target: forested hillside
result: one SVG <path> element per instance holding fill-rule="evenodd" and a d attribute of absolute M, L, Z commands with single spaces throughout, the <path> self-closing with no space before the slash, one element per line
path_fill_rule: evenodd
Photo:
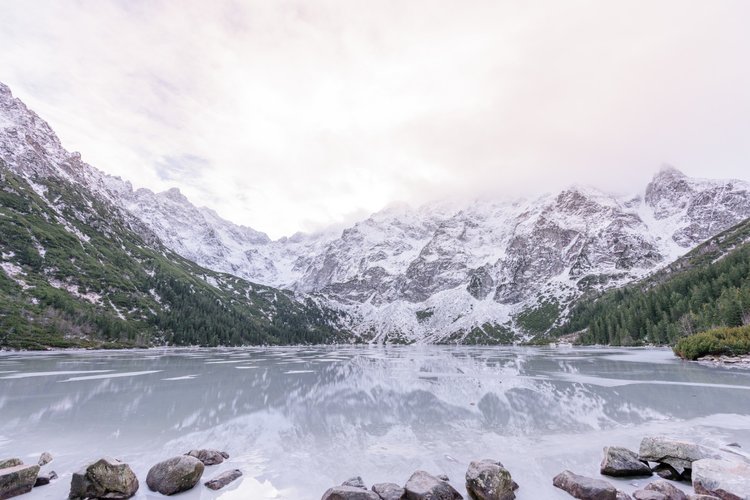
<path fill-rule="evenodd" d="M 737 326 L 750 322 L 750 218 L 702 244 L 667 268 L 642 282 L 608 292 L 598 297 L 581 301 L 573 308 L 566 323 L 556 331 L 558 335 L 581 331 L 581 342 L 586 343 L 624 345 L 644 342 L 662 344 L 674 343 L 679 337 L 719 326 Z"/>
<path fill-rule="evenodd" d="M 171 344 L 182 345 L 209 345 L 321 343 L 349 338 L 337 329 L 338 315 L 309 300 L 298 302 L 290 293 L 250 283 L 240 278 L 206 270 L 164 248 L 158 240 L 114 207 L 92 195 L 86 189 L 57 177 L 41 177 L 28 182 L 0 163 L 0 347 L 26 348 Z"/>

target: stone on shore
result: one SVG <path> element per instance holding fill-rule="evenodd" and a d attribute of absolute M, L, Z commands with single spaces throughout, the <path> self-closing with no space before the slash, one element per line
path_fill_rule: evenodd
<path fill-rule="evenodd" d="M 723 500 L 750 500 L 750 465 L 745 463 L 713 459 L 703 459 L 693 462 L 692 483 L 696 493 L 716 496 Z"/>
<path fill-rule="evenodd" d="M 138 479 L 128 464 L 112 458 L 104 457 L 95 462 L 90 464 L 80 471 L 73 474 L 71 482 L 70 499 L 104 498 L 111 499 L 124 499 L 132 497 L 137 491 L 139 487 Z"/>
<path fill-rule="evenodd" d="M 688 500 L 688 495 L 667 481 L 663 480 L 657 480 L 647 485 L 644 490 L 658 492 L 664 495 L 671 500 Z"/>
<path fill-rule="evenodd" d="M 191 489 L 198 483 L 205 468 L 203 462 L 197 458 L 187 455 L 183 455 L 171 458 L 154 465 L 149 471 L 146 480 L 147 485 L 152 491 L 156 491 L 165 495 L 170 495 Z"/>
<path fill-rule="evenodd" d="M 41 455 L 38 461 L 38 464 L 40 467 L 45 465 L 49 463 L 53 460 L 53 456 L 48 452 L 44 451 Z"/>
<path fill-rule="evenodd" d="M 515 499 L 515 495 L 514 490 L 518 487 L 512 479 L 510 472 L 499 462 L 491 459 L 485 459 L 480 461 L 473 461 L 470 463 L 465 476 L 466 484 L 466 488 L 470 498 L 474 500 L 511 500 Z"/>
<path fill-rule="evenodd" d="M 378 495 L 381 500 L 401 500 L 405 498 L 406 493 L 404 488 L 394 483 L 377 483 L 372 486 L 372 491 Z"/>
<path fill-rule="evenodd" d="M 10 458 L 6 459 L 0 459 L 0 469 L 3 469 L 17 466 L 23 464 L 22 460 L 18 458 Z"/>
<path fill-rule="evenodd" d="M 342 483 L 342 486 L 349 486 L 363 489 L 367 489 L 367 487 L 364 482 L 363 479 L 359 476 L 358 476 L 350 478 Z"/>
<path fill-rule="evenodd" d="M 600 468 L 601 474 L 617 477 L 636 476 L 650 476 L 652 472 L 648 464 L 641 461 L 636 453 L 624 447 L 604 447 L 604 457 L 601 463 Z"/>
<path fill-rule="evenodd" d="M 197 450 L 190 450 L 186 455 L 196 458 L 202 462 L 206 466 L 216 465 L 222 463 L 224 460 L 229 458 L 228 453 L 222 451 L 211 449 L 199 449 Z"/>
<path fill-rule="evenodd" d="M 655 437 L 645 437 L 641 442 L 639 451 L 640 459 L 645 461 L 662 463 L 670 465 L 681 472 L 684 469 L 692 468 L 692 463 L 697 460 L 707 458 L 722 458 L 717 450 L 713 450 L 707 447 L 690 442 L 671 439 L 665 437 L 657 436 Z"/>
<path fill-rule="evenodd" d="M 553 485 L 567 492 L 572 496 L 581 500 L 617 500 L 618 496 L 618 491 L 610 482 L 579 475 L 567 470 L 555 476 L 553 480 Z"/>
<path fill-rule="evenodd" d="M 645 489 L 641 489 L 634 492 L 632 497 L 636 500 L 669 500 L 671 498 L 660 492 Z"/>
<path fill-rule="evenodd" d="M 0 469 L 0 499 L 6 499 L 29 492 L 33 487 L 36 481 L 39 470 L 39 465 L 29 465 L 20 464 Z"/>
<path fill-rule="evenodd" d="M 655 473 L 662 478 L 668 480 L 677 481 L 682 480 L 682 474 L 669 464 L 658 464 L 651 470 Z"/>
<path fill-rule="evenodd" d="M 357 487 L 351 486 L 337 486 L 332 488 L 331 488 L 324 493 L 321 500 L 380 500 L 380 497 L 375 492 Z"/>
<path fill-rule="evenodd" d="M 226 471 L 216 476 L 203 484 L 210 489 L 215 490 L 221 489 L 237 479 L 242 476 L 242 472 L 238 469 L 233 469 L 235 470 Z"/>
<path fill-rule="evenodd" d="M 55 471 L 50 471 L 49 473 L 43 474 L 38 474 L 34 487 L 42 486 L 49 484 L 53 480 L 57 479 L 58 477 Z"/>
<path fill-rule="evenodd" d="M 448 483 L 424 471 L 416 471 L 409 479 L 405 486 L 407 500 L 462 500 L 463 496 Z"/>

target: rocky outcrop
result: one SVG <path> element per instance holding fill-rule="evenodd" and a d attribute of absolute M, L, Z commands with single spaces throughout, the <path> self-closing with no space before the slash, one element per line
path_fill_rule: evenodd
<path fill-rule="evenodd" d="M 371 489 L 375 493 L 379 496 L 381 500 L 402 500 L 405 498 L 406 492 L 404 488 L 394 483 L 378 483 L 373 485 Z"/>
<path fill-rule="evenodd" d="M 462 500 L 463 496 L 448 483 L 424 471 L 416 471 L 409 479 L 405 486 L 407 500 Z"/>
<path fill-rule="evenodd" d="M 380 497 L 375 492 L 354 486 L 338 486 L 328 489 L 323 495 L 321 500 L 380 500 Z"/>
<path fill-rule="evenodd" d="M 601 463 L 600 468 L 601 474 L 617 477 L 634 476 L 648 476 L 653 473 L 647 463 L 639 459 L 639 456 L 634 452 L 626 448 L 620 447 L 604 447 L 604 457 Z"/>
<path fill-rule="evenodd" d="M 112 458 L 105 457 L 87 466 L 80 471 L 73 474 L 69 496 L 71 500 L 80 500 L 93 498 L 124 499 L 132 497 L 137 491 L 139 487 L 138 479 L 128 464 Z"/>
<path fill-rule="evenodd" d="M 718 451 L 691 442 L 678 440 L 658 436 L 656 437 L 645 437 L 641 442 L 639 450 L 640 459 L 651 462 L 656 462 L 670 465 L 679 472 L 683 470 L 692 468 L 692 463 L 697 460 L 707 458 L 722 458 Z"/>
<path fill-rule="evenodd" d="M 205 466 L 209 466 L 219 464 L 223 462 L 224 460 L 229 458 L 229 454 L 226 452 L 217 450 L 209 449 L 201 449 L 197 450 L 192 450 L 185 454 L 187 455 L 196 458 L 202 462 Z"/>
<path fill-rule="evenodd" d="M 210 489 L 215 490 L 221 489 L 242 476 L 242 472 L 238 469 L 233 469 L 235 470 L 226 471 L 216 476 L 210 480 L 203 484 Z"/>
<path fill-rule="evenodd" d="M 6 499 L 29 492 L 34 486 L 40 469 L 38 465 L 24 465 L 23 463 L 0 469 L 0 499 Z M 16 463 L 12 460 L 5 463 Z"/>
<path fill-rule="evenodd" d="M 152 491 L 156 491 L 165 495 L 170 495 L 191 489 L 197 484 L 201 477 L 204 470 L 204 464 L 198 459 L 194 457 L 186 455 L 170 458 L 155 465 L 149 470 L 146 481 L 147 485 Z"/>
<path fill-rule="evenodd" d="M 515 498 L 515 490 L 519 487 L 512 479 L 510 472 L 500 462 L 490 459 L 476 461 L 472 461 L 469 466 L 465 476 L 467 492 L 472 500 L 511 500 Z"/>
<path fill-rule="evenodd" d="M 566 470 L 556 476 L 553 480 L 553 485 L 567 492 L 572 496 L 581 500 L 618 500 L 618 491 L 611 483 L 601 480 L 578 475 L 570 471 Z"/>
<path fill-rule="evenodd" d="M 750 500 L 750 464 L 725 460 L 709 459 L 700 459 L 693 462 L 692 473 L 692 482 L 696 493 L 712 495 L 724 500 Z"/>

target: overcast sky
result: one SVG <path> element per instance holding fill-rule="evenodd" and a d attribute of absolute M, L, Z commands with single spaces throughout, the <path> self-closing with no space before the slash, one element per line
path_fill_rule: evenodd
<path fill-rule="evenodd" d="M 0 7 L 0 80 L 52 125 L 68 149 L 80 151 L 87 163 L 156 191 L 178 186 L 195 204 L 212 207 L 222 216 L 278 237 L 360 217 L 397 201 L 416 203 L 451 194 L 537 194 L 577 182 L 623 192 L 640 190 L 662 163 L 670 163 L 692 176 L 750 178 L 750 1 L 694 0 L 559 1 L 315 0 L 288 1 L 2 0 Z"/>

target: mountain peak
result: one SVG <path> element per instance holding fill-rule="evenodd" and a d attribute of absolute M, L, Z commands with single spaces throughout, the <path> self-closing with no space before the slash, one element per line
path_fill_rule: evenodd
<path fill-rule="evenodd" d="M 663 163 L 658 172 L 654 176 L 654 180 L 661 178 L 683 178 L 687 177 L 682 171 L 675 167 L 669 164 Z"/>

